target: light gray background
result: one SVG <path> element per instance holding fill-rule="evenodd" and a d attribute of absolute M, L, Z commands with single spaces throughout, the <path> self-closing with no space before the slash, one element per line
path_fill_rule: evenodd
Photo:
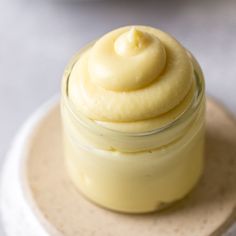
<path fill-rule="evenodd" d="M 4 156 L 15 133 L 28 116 L 41 104 L 55 94 L 59 93 L 61 77 L 65 66 L 74 53 L 80 49 L 83 45 L 116 27 L 132 24 L 145 24 L 160 28 L 172 34 L 196 56 L 202 66 L 206 78 L 207 92 L 226 105 L 236 115 L 236 1 L 182 1 L 150 1 L 146 0 L 140 1 L 95 1 L 41 0 L 0 0 L 0 126 L 0 164 L 3 160 Z"/>

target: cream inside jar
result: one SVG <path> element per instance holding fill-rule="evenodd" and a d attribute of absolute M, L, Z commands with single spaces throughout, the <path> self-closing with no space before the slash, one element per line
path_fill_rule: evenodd
<path fill-rule="evenodd" d="M 182 198 L 193 188 L 201 174 L 203 166 L 204 128 L 204 116 L 205 104 L 203 75 L 197 62 L 173 37 L 157 29 L 143 26 L 133 26 L 118 29 L 107 34 L 77 55 L 65 72 L 62 89 L 62 114 L 64 129 L 65 156 L 68 172 L 73 182 L 83 194 L 96 203 L 107 208 L 119 211 L 136 213 L 153 211 Z"/>

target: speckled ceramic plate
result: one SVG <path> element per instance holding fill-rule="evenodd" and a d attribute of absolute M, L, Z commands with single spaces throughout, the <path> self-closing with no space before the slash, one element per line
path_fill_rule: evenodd
<path fill-rule="evenodd" d="M 99 208 L 82 197 L 71 183 L 65 170 L 63 159 L 60 116 L 58 102 L 54 100 L 48 103 L 38 110 L 26 123 L 16 138 L 8 157 L 2 174 L 1 193 L 1 212 L 7 236 L 47 236 L 52 235 L 59 236 L 124 236 L 181 236 L 236 235 L 236 229 L 228 230 L 234 221 L 236 202 L 236 124 L 233 118 L 220 106 L 208 99 L 207 108 L 206 168 L 203 177 L 198 185 L 188 197 L 171 208 L 154 214 L 136 215 L 120 214 Z"/>

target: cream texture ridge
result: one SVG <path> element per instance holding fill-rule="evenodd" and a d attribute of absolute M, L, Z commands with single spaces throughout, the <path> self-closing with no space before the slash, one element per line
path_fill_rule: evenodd
<path fill-rule="evenodd" d="M 141 26 L 133 26 L 117 29 L 107 34 L 94 43 L 93 45 L 83 52 L 71 71 L 68 90 L 70 99 L 74 105 L 77 111 L 81 112 L 87 117 L 109 128 L 129 132 L 139 132 L 159 127 L 166 123 L 170 122 L 183 112 L 190 103 L 193 95 L 194 85 L 194 71 L 190 56 L 182 46 L 171 36 L 157 29 Z"/>

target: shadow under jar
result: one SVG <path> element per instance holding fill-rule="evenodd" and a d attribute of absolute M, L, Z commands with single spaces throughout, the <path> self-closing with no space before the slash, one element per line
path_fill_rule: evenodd
<path fill-rule="evenodd" d="M 199 66 L 194 58 L 190 55 L 194 69 L 194 94 L 188 107 L 174 120 L 156 129 L 145 132 L 124 132 L 110 129 L 88 118 L 81 113 L 77 111 L 70 99 L 70 92 L 68 88 L 70 81 L 70 75 L 73 68 L 80 56 L 80 52 L 68 66 L 65 72 L 63 80 L 62 89 L 61 110 L 63 125 L 64 150 L 66 166 L 70 177 L 72 181 L 82 194 L 90 200 L 100 206 L 116 211 L 130 213 L 141 213 L 152 212 L 161 209 L 182 198 L 188 194 L 198 181 L 202 173 L 204 164 L 204 141 L 205 129 L 204 125 L 205 115 L 205 92 L 203 76 Z"/>

